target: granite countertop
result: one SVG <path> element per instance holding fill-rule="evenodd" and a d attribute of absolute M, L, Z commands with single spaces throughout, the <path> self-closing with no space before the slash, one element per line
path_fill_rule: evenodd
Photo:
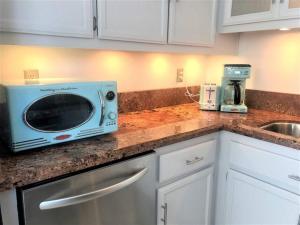
<path fill-rule="evenodd" d="M 175 106 L 167 107 L 124 114 L 119 114 L 119 131 L 115 133 L 49 147 L 43 149 L 21 153 L 14 155 L 4 154 L 0 155 L 0 191 L 8 190 L 14 187 L 18 187 L 34 183 L 96 166 L 144 152 L 166 145 L 196 137 L 221 130 L 225 130 L 245 135 L 300 150 L 300 139 L 295 138 L 262 130 L 259 126 L 270 122 L 279 121 L 289 121 L 300 122 L 300 117 L 259 110 L 250 110 L 248 114 L 237 114 L 202 111 L 199 110 L 197 104 L 184 104 Z"/>

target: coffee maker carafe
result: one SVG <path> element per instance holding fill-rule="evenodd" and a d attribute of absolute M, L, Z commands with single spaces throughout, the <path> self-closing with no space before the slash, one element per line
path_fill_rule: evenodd
<path fill-rule="evenodd" d="M 245 113 L 248 111 L 247 107 L 244 102 L 245 100 L 245 87 L 246 79 L 250 77 L 250 70 L 251 66 L 247 64 L 225 64 L 224 67 L 224 75 L 222 79 L 221 94 L 221 111 L 226 112 L 234 112 Z"/>

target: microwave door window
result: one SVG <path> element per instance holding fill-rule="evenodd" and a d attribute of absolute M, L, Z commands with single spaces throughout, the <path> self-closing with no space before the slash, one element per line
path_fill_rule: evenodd
<path fill-rule="evenodd" d="M 90 119 L 94 112 L 94 108 L 91 102 L 84 97 L 72 94 L 53 94 L 39 99 L 31 104 L 27 109 L 24 114 L 24 119 L 26 124 L 32 128 L 38 130 L 48 132 L 57 132 L 71 129 L 77 127 L 82 124 L 86 122 Z"/>

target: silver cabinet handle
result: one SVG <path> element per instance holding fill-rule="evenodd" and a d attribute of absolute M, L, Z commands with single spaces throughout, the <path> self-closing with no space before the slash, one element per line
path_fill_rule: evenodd
<path fill-rule="evenodd" d="M 167 212 L 168 206 L 166 202 L 165 204 L 160 207 L 164 210 L 164 215 L 162 219 L 160 220 L 165 224 L 163 225 L 167 225 Z"/>
<path fill-rule="evenodd" d="M 100 127 L 103 123 L 104 119 L 104 115 L 105 105 L 102 93 L 101 91 L 98 91 L 98 94 L 100 102 L 101 113 L 99 125 Z"/>
<path fill-rule="evenodd" d="M 204 157 L 195 157 L 194 159 L 190 160 L 186 160 L 186 165 L 191 165 L 200 161 L 204 160 Z"/>
<path fill-rule="evenodd" d="M 300 225 L 300 216 L 299 214 L 298 221 L 297 225 Z"/>
<path fill-rule="evenodd" d="M 110 186 L 97 190 L 79 195 L 75 196 L 67 197 L 55 200 L 45 201 L 40 203 L 39 207 L 41 210 L 45 210 L 63 207 L 83 203 L 88 201 L 93 200 L 98 198 L 109 194 L 124 188 L 128 186 L 142 178 L 148 171 L 148 168 L 143 169 L 132 176 L 120 182 Z"/>
<path fill-rule="evenodd" d="M 288 175 L 288 178 L 292 179 L 296 181 L 299 181 L 300 183 L 300 176 L 294 175 Z"/>
<path fill-rule="evenodd" d="M 94 31 L 97 30 L 97 18 L 95 15 L 93 18 L 93 29 Z"/>

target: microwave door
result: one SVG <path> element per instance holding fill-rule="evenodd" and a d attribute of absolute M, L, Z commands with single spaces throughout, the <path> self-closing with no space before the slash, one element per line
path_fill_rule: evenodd
<path fill-rule="evenodd" d="M 65 93 L 58 93 L 45 96 L 35 101 L 28 106 L 24 113 L 24 121 L 26 125 L 35 130 L 43 132 L 60 132 L 72 129 L 77 127 L 89 121 L 94 113 L 95 108 L 92 103 L 87 99 L 81 96 L 73 94 Z"/>

